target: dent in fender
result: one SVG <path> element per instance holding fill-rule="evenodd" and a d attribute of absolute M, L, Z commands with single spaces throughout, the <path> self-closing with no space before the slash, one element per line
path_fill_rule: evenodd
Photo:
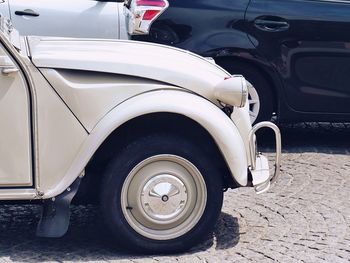
<path fill-rule="evenodd" d="M 235 181 L 242 186 L 247 186 L 247 160 L 246 153 L 243 141 L 238 130 L 230 118 L 229 118 L 216 106 L 203 98 L 193 94 L 181 91 L 171 90 L 161 90 L 144 93 L 131 98 L 117 106 L 104 116 L 100 122 L 94 128 L 84 143 L 68 171 L 59 184 L 53 189 L 42 189 L 45 193 L 43 198 L 50 198 L 60 194 L 71 185 L 85 167 L 93 155 L 106 138 L 116 129 L 124 123 L 136 117 L 151 113 L 162 112 L 177 113 L 188 117 L 198 123 L 208 131 L 211 135 L 220 149 Z"/>

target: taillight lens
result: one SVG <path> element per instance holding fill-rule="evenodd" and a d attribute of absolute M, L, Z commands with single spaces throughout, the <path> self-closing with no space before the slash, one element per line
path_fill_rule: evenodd
<path fill-rule="evenodd" d="M 160 10 L 148 10 L 144 13 L 143 18 L 143 20 L 153 20 L 153 18 L 157 16 L 160 12 Z"/>
<path fill-rule="evenodd" d="M 128 28 L 128 32 L 130 35 L 141 34 L 148 34 L 151 26 L 154 21 L 168 8 L 169 4 L 167 0 L 131 0 L 130 5 L 125 5 L 126 16 Z"/>
<path fill-rule="evenodd" d="M 166 1 L 162 0 L 137 0 L 136 3 L 137 6 L 152 6 L 163 7 L 167 6 L 167 5 Z"/>

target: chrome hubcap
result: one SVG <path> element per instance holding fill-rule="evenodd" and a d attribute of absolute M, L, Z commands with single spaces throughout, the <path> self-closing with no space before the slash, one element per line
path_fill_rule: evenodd
<path fill-rule="evenodd" d="M 197 224 L 204 212 L 207 200 L 207 192 L 205 182 L 199 170 L 189 161 L 181 157 L 174 155 L 163 154 L 150 157 L 137 165 L 128 175 L 123 185 L 121 195 L 121 204 L 123 213 L 129 225 L 138 233 L 146 237 L 157 240 L 166 240 L 178 237 L 188 232 Z"/>
<path fill-rule="evenodd" d="M 251 122 L 252 123 L 254 123 L 256 120 L 258 116 L 260 109 L 260 99 L 257 91 L 252 84 L 248 81 L 247 82 L 248 93 L 249 111 Z"/>
<path fill-rule="evenodd" d="M 142 207 L 147 215 L 153 219 L 162 221 L 163 220 L 170 220 L 174 218 L 182 212 L 187 202 L 188 195 L 186 187 L 183 182 L 174 176 L 165 174 L 166 175 L 159 175 L 152 178 L 147 182 L 142 191 L 141 197 L 141 201 Z"/>

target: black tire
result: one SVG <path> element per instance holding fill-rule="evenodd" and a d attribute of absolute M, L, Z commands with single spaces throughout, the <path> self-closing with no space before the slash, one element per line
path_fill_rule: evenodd
<path fill-rule="evenodd" d="M 256 90 L 258 94 L 260 101 L 260 108 L 259 113 L 254 123 L 262 121 L 270 121 L 272 117 L 274 106 L 275 97 L 268 83 L 262 74 L 258 70 L 246 63 L 235 61 L 230 61 L 226 60 L 216 62 L 232 74 L 236 74 L 243 75 L 246 79 L 246 80 L 250 82 Z"/>
<path fill-rule="evenodd" d="M 142 138 L 137 139 L 120 151 L 110 163 L 106 171 L 101 190 L 101 206 L 103 219 L 107 228 L 114 238 L 116 244 L 126 249 L 134 252 L 151 253 L 172 253 L 187 250 L 200 242 L 207 237 L 212 232 L 221 210 L 223 199 L 223 179 L 219 168 L 214 165 L 210 155 L 205 148 L 189 139 L 172 135 L 153 134 Z M 151 239 L 140 234 L 132 228 L 123 214 L 121 197 L 123 184 L 132 169 L 147 158 L 161 154 L 170 154 L 179 156 L 191 162 L 201 173 L 206 186 L 207 201 L 205 205 L 204 211 L 196 225 L 186 233 L 173 239 L 163 240 Z"/>

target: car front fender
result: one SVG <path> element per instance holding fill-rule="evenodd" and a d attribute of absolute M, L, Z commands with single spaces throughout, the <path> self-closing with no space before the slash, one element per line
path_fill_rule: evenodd
<path fill-rule="evenodd" d="M 147 114 L 162 112 L 174 113 L 183 115 L 193 120 L 202 126 L 213 138 L 221 152 L 235 181 L 242 186 L 246 186 L 248 180 L 247 176 L 248 164 L 245 146 L 241 136 L 237 128 L 230 118 L 219 108 L 209 101 L 197 95 L 183 91 L 175 90 L 159 90 L 144 93 L 131 98 L 117 106 L 104 116 L 100 122 L 93 129 L 84 143 L 68 171 L 61 181 L 55 188 L 45 192 L 43 198 L 51 198 L 61 193 L 71 185 L 74 181 L 82 172 L 93 155 L 110 134 L 123 124 L 134 118 Z"/>

